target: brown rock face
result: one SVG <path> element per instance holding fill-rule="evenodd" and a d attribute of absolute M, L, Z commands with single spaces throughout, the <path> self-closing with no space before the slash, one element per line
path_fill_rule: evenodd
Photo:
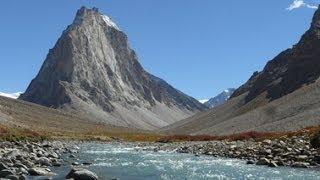
<path fill-rule="evenodd" d="M 129 46 L 127 37 L 110 18 L 99 13 L 97 9 L 88 9 L 83 7 L 79 10 L 73 23 L 64 31 L 53 49 L 51 49 L 40 71 L 37 76 L 31 83 L 24 94 L 20 96 L 20 99 L 50 107 L 61 108 L 88 116 L 95 120 L 103 121 L 116 125 L 147 129 L 151 129 L 167 125 L 171 123 L 191 115 L 196 112 L 201 111 L 207 108 L 194 99 L 175 89 L 164 81 L 146 72 L 141 66 L 135 53 Z"/>
<path fill-rule="evenodd" d="M 263 71 L 256 73 L 249 79 L 247 83 L 240 87 L 231 97 L 236 97 L 245 92 L 249 92 L 246 98 L 246 102 L 248 102 L 255 98 L 263 92 L 267 92 L 267 96 L 271 101 L 277 99 L 294 91 L 304 85 L 312 83 L 319 77 L 320 73 L 320 10 L 317 10 L 313 18 L 310 29 L 303 35 L 301 39 L 293 48 L 285 50 L 272 60 L 268 62 Z"/>

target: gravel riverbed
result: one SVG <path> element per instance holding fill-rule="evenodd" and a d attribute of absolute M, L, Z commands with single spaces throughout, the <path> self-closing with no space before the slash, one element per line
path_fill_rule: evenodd
<path fill-rule="evenodd" d="M 294 136 L 289 138 L 285 137 L 273 140 L 256 141 L 252 139 L 243 141 L 220 141 L 198 142 L 184 142 L 162 143 L 140 143 L 139 146 L 144 147 L 144 150 L 153 151 L 174 151 L 178 153 L 191 153 L 197 155 L 205 155 L 219 157 L 234 158 L 246 160 L 248 164 L 264 165 L 272 167 L 285 166 L 297 168 L 320 168 L 320 150 L 313 148 L 310 143 L 310 136 L 307 134 L 302 136 Z"/>
<path fill-rule="evenodd" d="M 82 168 L 77 168 L 77 162 L 69 162 L 68 159 L 75 156 L 79 149 L 75 144 L 77 142 L 51 141 L 38 142 L 20 141 L 14 142 L 0 142 L 0 178 L 3 179 L 19 180 L 32 179 L 37 179 L 36 177 L 43 179 L 48 179 L 55 176 L 55 172 L 52 172 L 51 167 L 55 167 L 69 165 L 74 165 L 74 166 L 66 177 L 68 179 L 81 179 L 81 177 L 87 179 L 99 179 L 94 173 Z"/>
<path fill-rule="evenodd" d="M 263 165 L 271 167 L 276 167 L 283 166 L 297 168 L 311 168 L 318 169 L 320 166 L 320 150 L 312 147 L 310 143 L 310 136 L 306 134 L 301 136 L 285 137 L 271 140 L 267 139 L 260 141 L 251 140 L 237 141 L 220 141 L 198 142 L 184 142 L 150 143 L 106 142 L 109 144 L 121 144 L 125 147 L 134 147 L 141 151 L 150 151 L 156 153 L 159 151 L 167 151 L 179 153 L 188 153 L 197 156 L 203 155 L 216 157 L 233 158 L 244 160 L 249 164 Z M 71 169 L 67 175 L 62 175 L 67 179 L 80 179 L 84 177 L 87 179 L 99 179 L 95 173 L 83 168 L 91 166 L 92 162 L 85 162 L 81 159 L 74 161 L 80 148 L 76 145 L 81 145 L 81 142 L 71 141 L 45 141 L 41 142 L 19 141 L 15 142 L 0 142 L 0 179 L 22 180 L 27 179 L 38 179 L 36 177 L 44 177 L 44 179 L 57 176 L 57 172 L 51 171 L 58 167 L 68 167 Z M 105 144 L 100 142 L 96 142 L 97 144 Z"/>

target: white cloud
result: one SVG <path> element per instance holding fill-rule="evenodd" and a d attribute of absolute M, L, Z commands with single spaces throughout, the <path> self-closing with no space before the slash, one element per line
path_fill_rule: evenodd
<path fill-rule="evenodd" d="M 318 6 L 314 5 L 312 5 L 306 4 L 306 7 L 309 8 L 314 9 L 318 9 Z"/>
<path fill-rule="evenodd" d="M 295 0 L 291 3 L 293 4 L 290 4 L 288 8 L 285 8 L 290 11 L 291 11 L 298 8 L 304 7 L 313 9 L 317 9 L 318 7 L 314 5 L 309 4 L 305 2 L 303 1 L 305 0 Z"/>

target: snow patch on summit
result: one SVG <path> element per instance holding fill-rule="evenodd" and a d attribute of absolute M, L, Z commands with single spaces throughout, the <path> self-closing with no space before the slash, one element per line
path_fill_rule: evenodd
<path fill-rule="evenodd" d="M 198 100 L 199 102 L 203 104 L 207 102 L 209 99 L 205 99 L 201 100 Z"/>
<path fill-rule="evenodd" d="M 120 28 L 116 25 L 117 24 L 113 22 L 110 17 L 102 14 L 101 15 L 103 19 L 106 23 L 107 25 L 116 29 L 120 31 Z"/>
<path fill-rule="evenodd" d="M 6 93 L 0 92 L 0 96 L 9 97 L 7 98 L 17 99 L 22 93 L 23 92 L 11 93 Z"/>

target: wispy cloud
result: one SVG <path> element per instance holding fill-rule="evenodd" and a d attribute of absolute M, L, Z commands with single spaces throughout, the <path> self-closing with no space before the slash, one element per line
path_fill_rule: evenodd
<path fill-rule="evenodd" d="M 291 11 L 298 8 L 304 7 L 313 9 L 317 9 L 318 8 L 317 6 L 306 3 L 304 0 L 295 0 L 291 3 L 293 4 L 290 4 L 288 8 L 285 8 L 290 11 Z"/>

